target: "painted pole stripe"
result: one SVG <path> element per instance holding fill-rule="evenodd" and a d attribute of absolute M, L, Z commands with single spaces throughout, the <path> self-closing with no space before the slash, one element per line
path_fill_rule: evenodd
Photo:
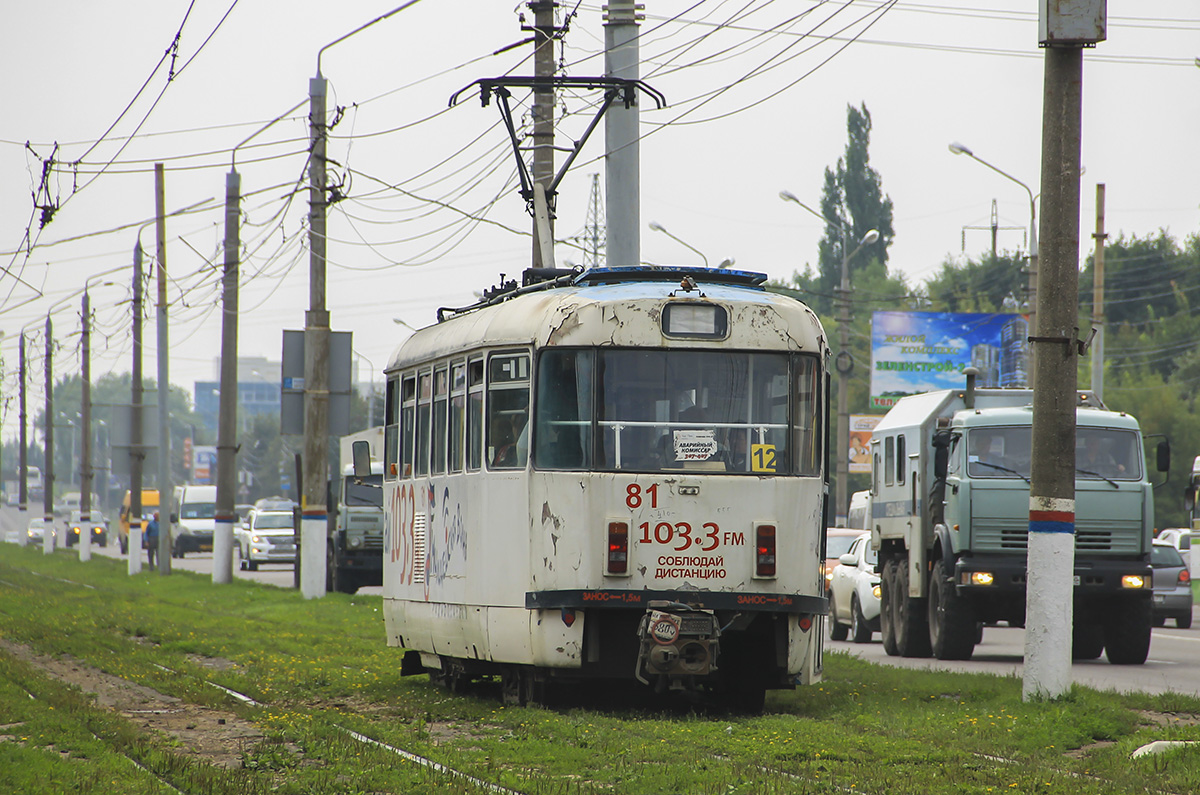
<path fill-rule="evenodd" d="M 327 518 L 327 513 L 323 511 L 319 512 L 312 512 L 306 511 L 302 513 L 302 521 L 311 520 L 318 520 L 325 521 Z"/>
<path fill-rule="evenodd" d="M 1034 521 L 1032 519 L 1029 524 L 1029 533 L 1062 534 L 1075 534 L 1075 526 L 1073 522 Z"/>
<path fill-rule="evenodd" d="M 1075 519 L 1075 515 L 1073 511 L 1046 511 L 1030 510 L 1029 515 L 1030 521 L 1066 523 L 1073 524 Z"/>
<path fill-rule="evenodd" d="M 1074 513 L 1075 509 L 1075 503 L 1074 499 L 1059 498 L 1042 496 L 1031 496 L 1029 505 L 1031 512 L 1038 511 L 1048 511 Z"/>

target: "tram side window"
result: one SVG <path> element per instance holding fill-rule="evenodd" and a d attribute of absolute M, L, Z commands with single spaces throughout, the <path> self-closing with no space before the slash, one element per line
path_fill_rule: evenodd
<path fill-rule="evenodd" d="M 448 437 L 448 471 L 453 472 L 461 472 L 463 468 L 464 452 L 463 444 L 464 440 L 463 436 L 465 415 L 466 369 L 465 364 L 459 361 L 451 366 L 450 407 Z"/>
<path fill-rule="evenodd" d="M 484 368 L 482 357 L 470 360 L 467 365 L 468 396 L 466 423 L 467 455 L 467 470 L 478 471 L 482 465 L 483 440 Z"/>
<path fill-rule="evenodd" d="M 537 467 L 545 469 L 588 469 L 591 465 L 592 437 L 592 379 L 594 355 L 591 350 L 544 350 L 538 361 L 537 386 L 537 400 L 535 405 L 534 462 Z"/>
<path fill-rule="evenodd" d="M 442 366 L 434 371 L 434 387 L 433 410 L 432 435 L 431 445 L 432 449 L 432 459 L 431 470 L 433 474 L 444 474 L 446 470 L 446 457 L 448 409 L 448 372 L 446 367 Z"/>
<path fill-rule="evenodd" d="M 399 391 L 400 383 L 398 377 L 392 376 L 387 379 L 385 394 L 385 427 L 384 450 L 384 478 L 390 480 L 395 479 L 399 471 Z"/>
<path fill-rule="evenodd" d="M 427 475 L 429 471 L 429 458 L 430 454 L 432 407 L 432 373 L 426 372 L 418 374 L 418 384 L 414 472 L 416 476 Z"/>
<path fill-rule="evenodd" d="M 404 478 L 412 477 L 413 473 L 415 434 L 416 396 L 416 379 L 414 375 L 407 375 L 402 380 L 401 403 L 400 452 L 401 457 L 400 466 L 400 476 Z"/>
<path fill-rule="evenodd" d="M 490 356 L 488 375 L 488 460 L 490 468 L 503 469 L 525 468 L 528 450 L 528 419 L 530 372 L 529 355 L 525 353 L 496 355 Z"/>
<path fill-rule="evenodd" d="M 794 425 L 796 436 L 795 446 L 796 474 L 810 476 L 820 473 L 823 450 L 822 418 L 823 414 L 821 394 L 821 374 L 817 359 L 810 356 L 798 356 L 793 359 L 796 382 L 796 412 Z"/>

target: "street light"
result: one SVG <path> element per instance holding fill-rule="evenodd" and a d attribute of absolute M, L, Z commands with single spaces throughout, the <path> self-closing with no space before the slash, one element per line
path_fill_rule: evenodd
<path fill-rule="evenodd" d="M 1038 252 L 1035 195 L 1027 184 L 975 155 L 971 149 L 958 142 L 951 142 L 948 149 L 955 154 L 964 154 L 1009 180 L 1021 186 L 1028 193 L 1030 212 L 1030 260 L 1028 278 L 1028 294 L 1029 336 L 1035 335 L 1036 319 L 1036 299 L 1038 282 L 1037 271 Z M 1030 360 L 1026 366 L 1031 380 L 1033 371 L 1032 350 L 1029 350 Z"/>
<path fill-rule="evenodd" d="M 702 259 L 704 263 L 704 267 L 709 268 L 709 263 L 705 255 L 699 250 L 673 234 L 656 222 L 651 221 L 649 224 L 649 230 L 660 232 L 664 234 L 699 255 Z"/>
<path fill-rule="evenodd" d="M 852 251 L 848 249 L 850 230 L 849 225 L 840 219 L 829 219 L 804 203 L 791 192 L 784 190 L 778 195 L 785 201 L 794 203 L 827 223 L 837 226 L 840 232 L 842 256 L 840 283 L 837 293 L 840 350 L 835 360 L 835 364 L 838 374 L 838 429 L 836 447 L 836 466 L 837 470 L 835 504 L 835 516 L 844 516 L 848 508 L 847 493 L 849 440 L 848 387 L 848 377 L 853 368 L 853 359 L 849 349 L 849 324 L 851 318 L 849 296 L 850 292 L 849 263 L 864 247 L 876 243 L 880 236 L 878 230 L 871 229 L 866 232 Z"/>

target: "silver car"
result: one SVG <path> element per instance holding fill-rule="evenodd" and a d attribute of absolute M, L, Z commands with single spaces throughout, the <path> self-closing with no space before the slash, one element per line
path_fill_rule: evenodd
<path fill-rule="evenodd" d="M 1192 620 L 1193 597 L 1188 566 L 1175 546 L 1167 542 L 1155 541 L 1152 546 L 1151 561 L 1153 572 L 1153 590 L 1152 601 L 1153 619 L 1156 626 L 1164 626 L 1167 618 L 1174 618 L 1177 627 L 1183 629 L 1190 628 Z"/>

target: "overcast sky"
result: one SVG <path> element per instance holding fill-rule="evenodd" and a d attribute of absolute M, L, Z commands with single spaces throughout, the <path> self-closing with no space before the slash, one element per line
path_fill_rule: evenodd
<path fill-rule="evenodd" d="M 130 370 L 128 299 L 133 249 L 140 227 L 154 218 L 154 162 L 166 164 L 171 381 L 190 389 L 216 376 L 225 177 L 235 162 L 242 179 L 243 261 L 239 353 L 279 360 L 283 328 L 301 329 L 309 301 L 305 190 L 308 80 L 317 73 L 317 52 L 328 43 L 402 4 L 398 0 L 124 0 L 121 2 L 7 2 L 0 27 L 6 110 L 0 115 L 0 356 L 3 357 L 4 438 L 16 432 L 16 340 L 23 327 L 37 333 L 30 401 L 42 401 L 41 330 L 53 312 L 59 373 L 79 372 L 79 291 L 91 279 L 96 335 L 93 374 Z M 846 107 L 865 103 L 873 118 L 871 163 L 894 203 L 896 236 L 889 267 L 914 285 L 933 275 L 948 257 L 978 256 L 990 246 L 988 227 L 994 200 L 1001 226 L 999 245 L 1006 250 L 1025 250 L 1030 211 L 1025 190 L 946 146 L 955 140 L 1039 192 L 1043 56 L 1037 46 L 1037 0 L 929 0 L 928 3 L 645 0 L 641 77 L 668 99 L 665 110 L 642 106 L 642 256 L 648 263 L 702 264 L 698 254 L 646 226 L 653 220 L 703 253 L 711 264 L 733 257 L 738 267 L 785 279 L 814 261 L 823 223 L 777 196 L 785 188 L 812 206 L 819 206 L 824 169 L 834 165 L 846 146 Z M 347 197 L 329 212 L 327 303 L 333 329 L 353 331 L 363 378 L 376 377 L 408 329 L 433 323 L 437 306 L 463 306 L 503 274 L 514 276 L 530 264 L 530 221 L 516 191 L 515 161 L 495 105 L 481 107 L 476 90 L 448 108 L 450 95 L 481 77 L 533 74 L 531 45 L 491 54 L 521 40 L 524 5 L 493 0 L 426 0 L 326 50 L 321 73 L 330 81 L 332 179 Z M 1084 54 L 1082 256 L 1091 251 L 1095 183 L 1106 182 L 1109 233 L 1144 236 L 1166 228 L 1179 241 L 1200 227 L 1200 7 L 1194 0 L 1108 0 L 1108 40 Z M 588 143 L 559 189 L 557 238 L 584 233 L 593 174 L 603 175 L 603 128 Z M 600 4 L 563 2 L 559 17 L 577 9 L 559 52 L 567 75 L 603 74 Z M 561 96 L 557 144 L 567 146 L 582 135 L 597 96 L 586 91 Z M 154 375 L 156 346 L 154 314 L 145 326 L 145 374 Z M 582 262 L 583 252 L 568 241 L 556 246 L 558 264 Z M 157 246 L 153 223 L 140 231 L 149 259 Z M 33 205 L 56 205 L 49 224 Z M 513 96 L 519 115 L 528 97 Z"/>

